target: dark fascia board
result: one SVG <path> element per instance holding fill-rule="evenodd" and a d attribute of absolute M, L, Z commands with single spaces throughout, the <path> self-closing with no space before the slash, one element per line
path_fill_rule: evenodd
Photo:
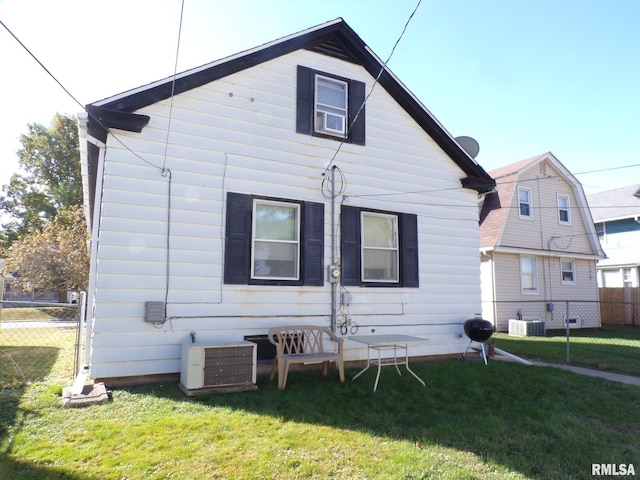
<path fill-rule="evenodd" d="M 86 109 L 89 117 L 88 122 L 88 130 L 91 135 L 101 141 L 106 143 L 108 129 L 112 128 L 139 133 L 140 133 L 150 120 L 149 116 L 109 108 L 99 107 L 87 104 Z"/>
<path fill-rule="evenodd" d="M 175 86 L 172 78 L 127 96 L 118 97 L 112 101 L 95 102 L 101 107 L 112 111 L 131 112 L 169 98 L 172 93 L 177 94 L 202 86 L 216 80 L 300 49 L 307 49 L 331 55 L 330 49 L 321 48 L 322 43 L 330 41 L 337 43 L 343 51 L 337 58 L 346 59 L 363 66 L 373 78 L 379 78 L 378 82 L 436 142 L 464 172 L 468 177 L 463 183 L 463 187 L 474 189 L 481 193 L 491 191 L 495 186 L 495 182 L 480 165 L 475 162 L 445 130 L 438 122 L 386 68 L 380 73 L 383 65 L 362 40 L 342 19 L 336 19 L 325 26 L 275 42 L 263 48 L 258 48 L 229 60 L 175 79 Z"/>

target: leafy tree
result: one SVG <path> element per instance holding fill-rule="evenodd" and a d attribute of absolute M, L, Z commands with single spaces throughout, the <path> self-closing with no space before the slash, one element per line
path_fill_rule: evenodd
<path fill-rule="evenodd" d="M 22 173 L 14 173 L 8 185 L 4 187 L 4 195 L 0 202 L 3 211 L 11 217 L 5 224 L 0 239 L 4 250 L 18 239 L 29 233 L 42 231 L 45 225 L 56 217 L 63 207 L 82 205 L 82 183 L 80 169 L 79 146 L 77 126 L 74 118 L 56 113 L 49 128 L 39 124 L 28 124 L 28 134 L 21 135 L 22 148 L 17 152 Z"/>
<path fill-rule="evenodd" d="M 13 273 L 17 278 L 12 283 L 12 288 L 28 292 L 36 289 L 50 291 L 66 289 L 75 289 L 86 290 L 88 281 L 89 257 L 87 245 L 88 236 L 83 209 L 79 205 L 60 209 L 54 220 L 45 225 L 42 231 L 28 234 L 15 241 L 9 249 L 5 259 L 4 274 Z"/>

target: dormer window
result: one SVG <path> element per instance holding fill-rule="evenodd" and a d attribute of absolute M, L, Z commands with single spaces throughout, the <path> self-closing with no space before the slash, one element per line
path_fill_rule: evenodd
<path fill-rule="evenodd" d="M 361 145 L 365 145 L 365 83 L 312 69 L 298 65 L 297 72 L 296 129 L 298 133 Z"/>

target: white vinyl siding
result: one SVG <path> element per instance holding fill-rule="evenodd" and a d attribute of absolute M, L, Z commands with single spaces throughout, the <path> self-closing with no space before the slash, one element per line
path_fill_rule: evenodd
<path fill-rule="evenodd" d="M 300 65 L 370 84 L 374 81 L 361 66 L 302 49 L 175 96 L 165 168 L 172 169 L 170 252 L 167 258 L 167 205 L 168 179 L 157 169 L 140 160 L 111 136 L 107 140 L 98 252 L 95 264 L 95 325 L 93 341 L 92 376 L 97 378 L 174 373 L 180 370 L 181 345 L 196 330 L 199 339 L 239 341 L 246 335 L 264 334 L 270 326 L 288 324 L 328 324 L 330 286 L 327 281 L 323 286 L 229 285 L 223 283 L 226 197 L 228 192 L 325 204 L 322 264 L 331 263 L 331 230 L 330 203 L 322 194 L 322 170 L 336 149 L 335 140 L 296 134 L 296 67 Z M 351 204 L 374 210 L 384 208 L 418 216 L 420 288 L 350 288 L 351 304 L 348 311 L 358 325 L 373 325 L 377 333 L 393 333 L 401 324 L 404 333 L 429 337 L 429 344 L 411 355 L 463 353 L 466 341 L 457 337 L 463 320 L 480 310 L 480 272 L 477 193 L 459 186 L 464 173 L 382 88 L 376 88 L 368 100 L 366 114 L 367 146 L 345 143 L 335 164 L 348 183 Z M 141 133 L 118 132 L 119 138 L 145 160 L 162 166 L 170 105 L 169 99 L 136 111 L 152 118 Z M 161 328 L 143 322 L 145 301 L 163 301 L 168 282 L 167 315 L 173 319 Z M 346 360 L 366 360 L 366 349 L 346 348 Z M 381 200 L 392 197 L 393 207 Z M 170 263 L 170 276 L 167 280 L 167 259 Z"/>

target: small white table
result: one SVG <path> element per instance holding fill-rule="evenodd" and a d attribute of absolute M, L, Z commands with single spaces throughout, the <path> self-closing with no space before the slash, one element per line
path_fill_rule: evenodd
<path fill-rule="evenodd" d="M 362 343 L 367 345 L 368 356 L 366 367 L 353 377 L 352 381 L 364 373 L 372 364 L 377 365 L 378 368 L 373 391 L 376 391 L 380 375 L 382 365 L 394 365 L 399 375 L 402 375 L 398 365 L 405 365 L 406 369 L 410 373 L 424 386 L 426 386 L 425 382 L 421 379 L 409 367 L 408 344 L 419 344 L 428 342 L 428 339 L 408 335 L 394 334 L 387 335 L 371 335 L 351 336 L 347 338 L 352 341 Z M 381 351 L 393 351 L 393 357 L 382 358 Z M 398 359 L 398 351 L 404 351 L 404 359 Z M 377 358 L 371 358 L 371 350 L 377 351 Z"/>

